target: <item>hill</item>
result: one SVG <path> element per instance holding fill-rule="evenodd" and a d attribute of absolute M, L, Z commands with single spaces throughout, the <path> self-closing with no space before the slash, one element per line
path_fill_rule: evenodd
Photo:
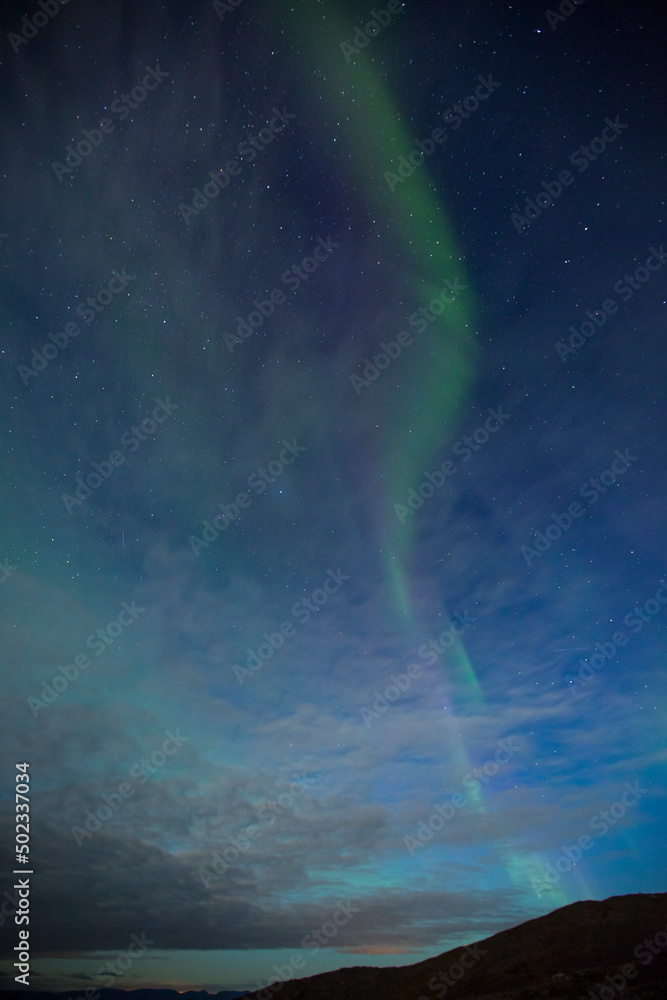
<path fill-rule="evenodd" d="M 265 1000 L 272 994 L 283 1000 L 470 1000 L 611 1000 L 619 995 L 624 1000 L 667 1000 L 667 893 L 661 894 L 617 896 L 603 901 L 580 901 L 466 947 L 458 947 L 437 957 L 413 965 L 395 968 L 353 967 L 285 983 L 268 991 L 246 993 L 245 1000 Z"/>

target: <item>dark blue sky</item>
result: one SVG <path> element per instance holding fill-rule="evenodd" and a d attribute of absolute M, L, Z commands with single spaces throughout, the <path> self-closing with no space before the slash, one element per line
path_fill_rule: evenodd
<path fill-rule="evenodd" d="M 585 2 L 551 25 L 542 5 L 405 3 L 355 52 L 371 8 L 359 3 L 240 3 L 220 17 L 212 3 L 83 5 L 71 0 L 41 25 L 40 6 L 3 8 L 1 294 L 3 472 L 0 619 L 3 638 L 3 822 L 14 837 L 14 763 L 30 762 L 31 987 L 71 989 L 102 985 L 104 963 L 132 955 L 119 987 L 254 988 L 291 962 L 292 977 L 355 964 L 409 964 L 580 899 L 665 890 L 662 856 L 665 683 L 665 349 L 666 283 L 663 24 L 653 5 Z M 13 853 L 4 853 L 1 915 L 14 947 Z"/>

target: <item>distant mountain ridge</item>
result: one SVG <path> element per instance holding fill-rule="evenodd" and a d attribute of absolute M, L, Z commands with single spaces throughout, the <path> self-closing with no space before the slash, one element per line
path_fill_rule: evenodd
<path fill-rule="evenodd" d="M 260 1000 L 277 997 L 281 1000 L 490 1000 L 617 1000 L 667 1000 L 667 893 L 618 896 L 602 901 L 579 901 L 468 946 L 458 947 L 436 957 L 408 966 L 382 968 L 358 966 L 273 985 L 267 989 L 245 993 L 225 991 L 212 995 L 200 990 L 182 993 L 172 990 L 99 990 L 99 1000 Z M 49 994 L 28 989 L 4 991 L 2 996 L 27 1000 L 82 1000 L 84 989 Z"/>
<path fill-rule="evenodd" d="M 234 1000 L 246 994 L 236 991 L 223 991 L 216 994 L 210 994 L 206 991 L 190 991 L 182 993 L 171 989 L 143 989 L 131 991 L 112 989 L 99 989 L 99 997 L 95 1000 L 215 1000 Z M 51 992 L 37 991 L 30 989 L 2 991 L 0 995 L 3 999 L 8 998 L 19 1000 L 66 1000 L 70 997 L 74 1000 L 84 1000 L 85 990 L 96 989 L 93 985 L 80 989 L 75 989 L 63 992 Z"/>

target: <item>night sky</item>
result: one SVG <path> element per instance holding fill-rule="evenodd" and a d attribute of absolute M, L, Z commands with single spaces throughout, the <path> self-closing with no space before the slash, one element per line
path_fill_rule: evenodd
<path fill-rule="evenodd" d="M 14 987 L 15 763 L 29 762 L 30 988 L 246 989 L 350 965 L 406 965 L 580 900 L 667 889 L 664 852 L 667 577 L 665 498 L 667 261 L 664 26 L 655 4 L 566 0 L 549 15 L 541 4 L 240 0 L 179 3 L 33 2 L 3 6 L 1 39 L 2 511 L 0 610 L 2 633 L 2 983 Z"/>

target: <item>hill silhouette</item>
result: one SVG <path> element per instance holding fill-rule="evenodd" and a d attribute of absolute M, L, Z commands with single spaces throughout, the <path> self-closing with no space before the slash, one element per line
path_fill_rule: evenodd
<path fill-rule="evenodd" d="M 269 995 L 285 1000 L 472 1000 L 612 1000 L 667 1000 L 667 893 L 618 896 L 602 901 L 579 901 L 466 947 L 457 947 L 437 957 L 399 968 L 353 967 L 274 985 L 272 989 L 247 993 L 244 1000 L 268 1000 Z"/>

